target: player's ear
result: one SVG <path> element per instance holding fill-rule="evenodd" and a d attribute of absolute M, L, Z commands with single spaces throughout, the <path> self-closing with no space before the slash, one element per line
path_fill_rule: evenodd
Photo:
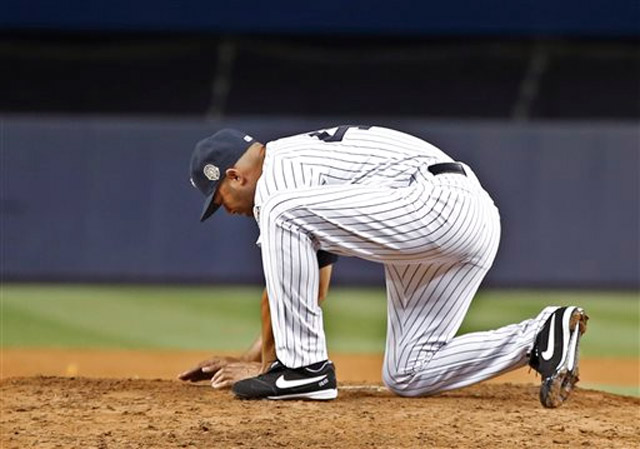
<path fill-rule="evenodd" d="M 242 174 L 238 169 L 232 167 L 226 170 L 225 174 L 228 179 L 232 181 L 238 182 L 243 185 L 246 181 L 245 177 Z"/>

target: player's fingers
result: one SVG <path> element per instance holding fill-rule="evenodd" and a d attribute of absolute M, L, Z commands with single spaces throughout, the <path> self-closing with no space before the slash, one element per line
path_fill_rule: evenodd
<path fill-rule="evenodd" d="M 224 365 L 221 361 L 217 361 L 201 368 L 202 372 L 207 373 L 214 373 L 219 371 Z"/>
<path fill-rule="evenodd" d="M 192 379 L 200 370 L 199 368 L 195 368 L 183 372 L 178 375 L 178 379 L 185 381 L 188 381 Z"/>
<path fill-rule="evenodd" d="M 221 389 L 230 388 L 233 384 L 234 382 L 231 380 L 229 379 L 214 383 L 211 384 L 214 389 Z"/>
<path fill-rule="evenodd" d="M 212 376 L 212 373 L 202 371 L 202 368 L 194 368 L 194 369 L 184 372 L 177 377 L 181 380 L 191 382 L 197 382 L 206 380 L 210 380 Z"/>
<path fill-rule="evenodd" d="M 219 370 L 211 377 L 212 382 L 215 381 L 217 381 L 222 379 L 227 375 L 228 371 L 226 368 L 223 368 Z"/>
<path fill-rule="evenodd" d="M 214 388 L 222 388 L 223 385 L 229 380 L 229 376 L 227 376 L 227 374 L 224 368 L 215 373 L 215 374 L 211 379 L 211 386 Z"/>

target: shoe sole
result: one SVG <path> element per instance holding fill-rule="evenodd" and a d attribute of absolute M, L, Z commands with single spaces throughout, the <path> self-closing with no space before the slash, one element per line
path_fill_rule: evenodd
<path fill-rule="evenodd" d="M 581 337 L 586 331 L 588 318 L 583 309 L 576 307 L 569 307 L 563 318 L 563 338 L 570 334 L 568 342 L 564 344 L 564 350 L 562 359 L 553 375 L 543 380 L 540 390 L 540 401 L 543 406 L 547 408 L 556 408 L 563 404 L 569 397 L 579 379 L 579 369 L 578 365 L 579 357 L 579 342 Z"/>
<path fill-rule="evenodd" d="M 295 399 L 316 400 L 320 401 L 327 400 L 331 400 L 337 398 L 338 394 L 338 389 L 327 389 L 323 390 L 311 392 L 286 395 L 268 396 L 267 399 L 274 400 L 286 400 Z"/>

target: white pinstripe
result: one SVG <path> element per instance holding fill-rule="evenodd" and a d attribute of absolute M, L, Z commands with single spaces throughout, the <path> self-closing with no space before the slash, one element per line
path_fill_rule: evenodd
<path fill-rule="evenodd" d="M 387 347 L 383 375 L 384 381 L 391 390 L 404 395 L 422 395 L 467 385 L 523 364 L 538 329 L 551 311 L 546 310 L 535 319 L 494 331 L 454 337 L 482 280 L 492 264 L 498 248 L 500 229 L 498 210 L 469 167 L 465 166 L 467 176 L 456 174 L 432 175 L 427 169 L 430 164 L 452 161 L 441 150 L 415 137 L 383 128 L 361 129 L 353 127 L 327 130 L 325 140 L 344 131 L 341 141 L 324 141 L 308 134 L 282 139 L 268 144 L 263 170 L 256 192 L 256 216 L 260 226 L 263 265 L 267 284 L 277 356 L 286 366 L 297 368 L 327 359 L 321 309 L 317 306 L 318 274 L 316 251 L 320 249 L 342 255 L 353 256 L 385 264 L 388 301 Z"/>

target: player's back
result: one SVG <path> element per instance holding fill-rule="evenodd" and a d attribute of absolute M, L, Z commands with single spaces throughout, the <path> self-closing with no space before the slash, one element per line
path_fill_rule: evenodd
<path fill-rule="evenodd" d="M 403 186 L 420 165 L 452 160 L 438 148 L 421 139 L 402 132 L 382 127 L 368 126 L 349 126 L 345 125 L 284 138 L 267 143 L 267 158 L 292 167 L 292 175 L 298 172 L 299 183 L 307 185 L 341 184 L 348 183 L 370 183 Z"/>

